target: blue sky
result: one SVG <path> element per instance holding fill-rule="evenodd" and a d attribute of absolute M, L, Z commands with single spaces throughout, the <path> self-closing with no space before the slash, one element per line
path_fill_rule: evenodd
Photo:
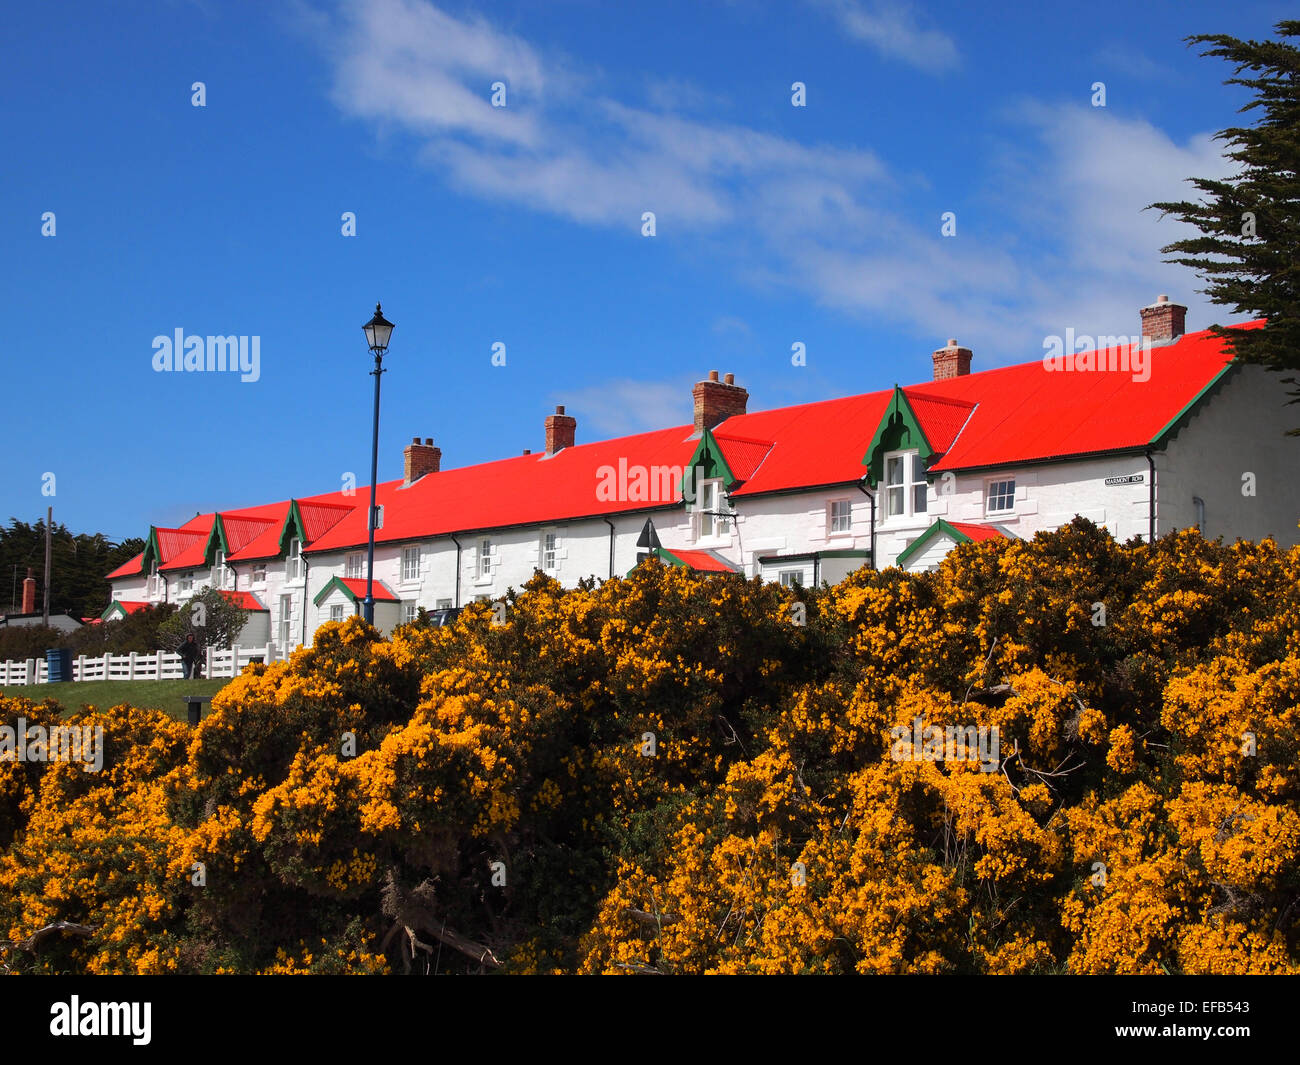
<path fill-rule="evenodd" d="M 57 521 L 120 539 L 205 512 L 339 489 L 346 474 L 368 481 L 372 378 L 360 328 L 379 298 L 396 326 L 383 384 L 379 477 L 401 476 L 401 448 L 414 435 L 434 437 L 449 468 L 542 448 L 544 417 L 560 402 L 578 419 L 578 442 L 691 421 L 690 385 L 712 369 L 735 373 L 756 410 L 928 380 L 931 351 L 952 336 L 973 349 L 975 370 L 1041 357 L 1045 334 L 1136 333 L 1139 307 L 1164 292 L 1189 305 L 1188 329 L 1233 319 L 1205 302 L 1190 271 L 1161 263 L 1158 248 L 1184 232 L 1143 205 L 1185 195 L 1184 178 L 1227 173 L 1212 133 L 1236 122 L 1245 91 L 1221 85 L 1228 68 L 1185 47 L 1190 32 L 1268 38 L 1286 4 L 1198 2 L 976 5 L 859 0 L 431 3 L 420 1 L 177 3 L 53 3 L 9 8 L 0 65 L 6 150 L 0 185 L 5 461 L 0 466 L 0 519 L 38 520 L 53 502 Z M 184 332 L 260 337 L 260 376 L 154 372 L 153 337 Z M 506 107 L 491 106 L 492 83 L 506 84 Z M 806 107 L 791 106 L 793 82 L 806 84 Z M 945 211 L 956 212 L 956 236 L 940 235 Z M 807 366 L 791 366 L 792 344 L 806 345 Z M 655 212 L 656 235 L 642 236 L 643 211 Z M 192 106 L 192 83 L 204 82 L 205 107 Z M 356 236 L 341 235 L 346 211 L 356 213 Z M 54 212 L 55 236 L 42 236 L 43 214 Z M 505 344 L 506 366 L 490 362 L 496 342 Z M 1090 102 L 1100 80 L 1107 106 Z"/>

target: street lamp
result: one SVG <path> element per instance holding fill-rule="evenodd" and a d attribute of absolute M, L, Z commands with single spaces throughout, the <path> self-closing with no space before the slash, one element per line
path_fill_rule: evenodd
<path fill-rule="evenodd" d="M 383 317 L 380 305 L 377 301 L 374 317 L 363 328 L 369 349 L 375 356 L 375 368 L 371 375 L 375 377 L 370 500 L 368 519 L 367 583 L 363 611 L 366 623 L 374 625 L 373 570 L 374 544 L 377 513 L 376 500 L 377 460 L 380 396 L 380 378 L 383 372 L 382 359 L 388 347 L 394 325 Z"/>

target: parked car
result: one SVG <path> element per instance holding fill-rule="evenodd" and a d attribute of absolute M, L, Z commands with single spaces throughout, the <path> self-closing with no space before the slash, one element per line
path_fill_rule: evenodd
<path fill-rule="evenodd" d="M 456 618 L 461 612 L 461 608 L 451 607 L 453 608 L 440 608 L 428 613 L 431 624 L 436 627 L 442 627 L 452 624 Z"/>

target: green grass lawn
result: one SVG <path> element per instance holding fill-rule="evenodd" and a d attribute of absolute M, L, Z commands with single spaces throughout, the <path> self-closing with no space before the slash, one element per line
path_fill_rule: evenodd
<path fill-rule="evenodd" d="M 229 682 L 230 678 L 183 680 L 93 681 L 13 686 L 0 690 L 0 694 L 25 697 L 37 702 L 47 698 L 54 698 L 69 712 L 80 709 L 88 703 L 104 710 L 123 703 L 140 708 L 160 709 L 172 717 L 183 721 L 187 719 L 184 696 L 190 695 L 210 697 Z M 211 708 L 208 704 L 203 707 L 205 716 Z"/>

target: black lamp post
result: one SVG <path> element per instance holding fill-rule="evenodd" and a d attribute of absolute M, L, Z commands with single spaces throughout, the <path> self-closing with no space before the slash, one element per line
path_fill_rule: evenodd
<path fill-rule="evenodd" d="M 375 368 L 371 375 L 375 377 L 370 500 L 368 523 L 367 584 L 363 610 L 365 621 L 373 625 L 374 615 L 373 582 L 373 566 L 375 531 L 377 515 L 376 500 L 377 457 L 380 399 L 380 378 L 383 372 L 382 359 L 388 347 L 394 325 L 383 317 L 380 305 L 377 301 L 374 317 L 363 326 L 369 349 L 375 356 Z"/>

